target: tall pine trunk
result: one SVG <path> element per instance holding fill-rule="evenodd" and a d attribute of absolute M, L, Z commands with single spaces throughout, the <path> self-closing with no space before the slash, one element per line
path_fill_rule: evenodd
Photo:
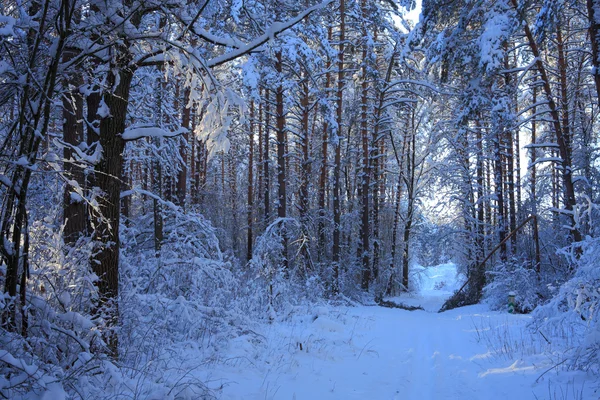
<path fill-rule="evenodd" d="M 253 217 L 254 197 L 253 199 L 254 191 L 254 179 L 253 175 L 254 163 L 254 111 L 254 101 L 250 101 L 249 139 L 249 148 L 248 171 L 248 180 L 247 203 L 247 252 L 246 257 L 247 261 L 251 260 L 253 251 Z"/>
<path fill-rule="evenodd" d="M 340 243 L 341 203 L 341 146 L 343 119 L 343 100 L 344 78 L 344 53 L 345 31 L 345 0 L 340 0 L 339 12 L 340 18 L 339 48 L 338 57 L 337 107 L 336 114 L 337 133 L 334 163 L 333 202 L 333 212 L 334 216 L 332 257 L 333 265 L 332 290 L 333 294 L 339 293 L 339 268 L 341 248 Z"/>
<path fill-rule="evenodd" d="M 278 182 L 277 212 L 278 218 L 287 218 L 287 180 L 286 169 L 287 165 L 286 148 L 287 146 L 283 97 L 283 86 L 279 85 L 276 90 L 276 125 L 277 147 L 277 184 Z M 289 265 L 287 253 L 288 243 L 288 237 L 284 234 L 282 239 L 283 251 L 283 266 L 286 271 Z M 276 52 L 276 59 L 275 68 L 281 80 L 283 70 L 282 51 Z"/>

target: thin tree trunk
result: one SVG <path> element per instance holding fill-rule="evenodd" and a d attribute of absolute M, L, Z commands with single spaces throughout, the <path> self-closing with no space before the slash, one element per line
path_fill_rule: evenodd
<path fill-rule="evenodd" d="M 310 179 L 312 171 L 311 167 L 312 165 L 310 157 L 310 141 L 309 118 L 310 107 L 309 106 L 309 78 L 308 71 L 305 70 L 303 79 L 301 85 L 301 97 L 300 101 L 301 113 L 301 138 L 302 160 L 300 174 L 301 178 L 299 194 L 300 216 L 304 237 L 305 237 L 301 248 L 304 258 L 306 271 L 310 268 L 312 263 L 308 246 L 309 244 L 308 223 L 309 211 L 310 207 L 309 200 L 309 191 Z"/>
<path fill-rule="evenodd" d="M 387 295 L 391 295 L 394 287 L 394 283 L 396 279 L 396 272 L 397 268 L 395 267 L 397 247 L 397 240 L 400 217 L 402 193 L 402 186 L 405 178 L 404 171 L 404 159 L 406 152 L 406 135 L 403 135 L 402 151 L 399 154 L 395 145 L 390 132 L 390 140 L 398 166 L 398 177 L 395 204 L 394 220 L 393 225 L 391 252 L 390 267 L 391 274 L 386 291 Z"/>
<path fill-rule="evenodd" d="M 326 117 L 323 124 L 322 145 L 322 160 L 319 181 L 319 220 L 318 224 L 319 246 L 319 259 L 323 258 L 325 251 L 326 238 L 325 225 L 325 220 L 327 212 L 326 205 L 326 187 L 328 172 L 328 159 L 329 123 Z M 329 57 L 326 64 L 326 71 L 325 92 L 328 96 L 331 83 L 331 75 L 329 71 L 331 67 L 331 60 Z M 328 29 L 328 41 L 332 42 L 332 26 L 330 25 Z"/>
<path fill-rule="evenodd" d="M 2 313 L 2 324 L 9 331 L 17 331 L 16 311 L 17 307 L 17 287 L 19 279 L 19 265 L 23 257 L 27 258 L 28 236 L 27 209 L 26 204 L 30 181 L 33 168 L 27 168 L 17 164 L 12 172 L 11 183 L 4 195 L 0 236 L 0 253 L 6 266 L 4 294 L 15 300 L 7 299 L 7 305 Z M 23 92 L 20 97 L 19 112 L 15 126 L 20 144 L 17 157 L 24 157 L 28 165 L 35 166 L 42 139 L 46 138 L 49 124 L 52 101 L 56 80 L 65 40 L 70 28 L 72 14 L 69 7 L 70 3 L 66 3 L 62 10 L 64 14 L 62 20 L 64 27 L 56 41 L 56 47 L 43 80 L 38 81 L 42 86 L 33 85 L 31 74 L 25 74 L 23 85 Z M 45 29 L 50 4 L 46 2 L 42 5 L 36 1 L 29 3 L 27 11 L 30 17 L 36 17 L 38 30 L 30 28 L 27 38 L 27 48 L 23 50 L 27 60 L 29 71 L 33 71 L 38 61 L 38 54 Z M 29 105 L 37 102 L 37 108 L 33 111 Z M 25 249 L 20 245 L 25 241 Z M 21 276 L 22 285 L 26 284 Z M 26 327 L 21 333 L 26 333 Z M 22 294 L 21 299 L 25 300 Z"/>
<path fill-rule="evenodd" d="M 595 84 L 598 105 L 600 108 L 600 53 L 599 49 L 600 37 L 600 0 L 586 0 L 589 25 L 588 32 L 590 39 L 592 54 L 593 75 Z"/>
<path fill-rule="evenodd" d="M 263 157 L 264 161 L 264 219 L 265 225 L 269 225 L 270 213 L 270 173 L 269 169 L 270 165 L 269 151 L 270 145 L 270 98 L 269 99 L 270 90 L 265 88 L 265 126 L 264 149 Z"/>
<path fill-rule="evenodd" d="M 476 143 L 477 153 L 476 157 L 477 209 L 476 246 L 476 254 L 475 259 L 476 265 L 480 265 L 480 262 L 485 255 L 484 242 L 484 223 L 485 225 L 484 216 L 484 179 L 483 140 L 482 129 L 479 122 L 481 118 L 478 118 L 476 122 Z M 472 278 L 474 287 L 476 292 L 475 295 L 479 297 L 486 281 L 484 265 L 479 268 L 471 270 L 476 276 Z"/>
<path fill-rule="evenodd" d="M 182 127 L 188 130 L 183 136 L 183 139 L 180 145 L 179 150 L 180 156 L 182 160 L 181 169 L 178 171 L 176 187 L 177 198 L 179 206 L 185 209 L 185 203 L 187 192 L 188 162 L 189 132 L 191 116 L 191 109 L 188 104 L 190 100 L 190 89 L 185 89 L 183 101 L 182 122 Z"/>
<path fill-rule="evenodd" d="M 497 210 L 496 211 L 496 222 L 498 231 L 497 235 L 501 241 L 504 238 L 506 234 L 505 209 L 504 198 L 504 185 L 501 146 L 501 132 L 499 132 L 500 128 L 496 127 L 496 131 L 493 139 L 494 151 L 494 179 L 496 203 Z M 505 241 L 500 248 L 500 256 L 502 261 L 505 261 L 507 257 L 507 247 Z"/>
<path fill-rule="evenodd" d="M 531 144 L 535 146 L 531 148 L 531 169 L 530 173 L 531 179 L 531 187 L 530 185 L 532 208 L 532 215 L 537 215 L 537 170 L 536 163 L 537 157 L 535 145 L 537 142 L 537 104 L 537 86 L 532 86 L 532 99 L 533 105 L 532 109 L 531 136 Z M 535 245 L 535 269 L 538 275 L 538 279 L 541 271 L 541 256 L 539 250 L 539 241 L 538 222 L 536 217 L 533 227 L 533 237 Z"/>
<path fill-rule="evenodd" d="M 259 205 L 258 213 L 263 216 L 262 203 L 264 194 L 263 177 L 264 174 L 263 169 L 264 165 L 263 150 L 264 147 L 263 142 L 263 105 L 262 88 L 259 87 L 258 110 L 258 119 L 257 123 L 258 131 L 258 147 L 256 151 L 258 156 L 257 167 L 257 198 L 256 200 Z"/>
<path fill-rule="evenodd" d="M 380 230 L 380 209 L 385 201 L 385 190 L 386 186 L 384 169 L 385 141 L 385 136 L 383 130 L 383 126 L 382 117 L 386 96 L 385 88 L 377 87 L 377 102 L 374 113 L 373 144 L 375 151 L 373 157 L 373 163 L 375 170 L 373 175 L 376 183 L 374 187 L 373 200 L 373 271 L 374 279 L 378 278 L 380 266 L 381 245 Z M 391 77 L 396 56 L 396 46 L 389 61 L 384 81 L 385 85 L 389 84 Z M 395 238 L 392 247 L 395 248 Z M 378 31 L 375 30 L 375 37 Z"/>
<path fill-rule="evenodd" d="M 159 259 L 163 240 L 164 238 L 163 229 L 163 225 L 162 204 L 157 198 L 153 198 L 153 210 L 154 232 L 154 240 L 155 256 Z M 155 195 L 160 197 L 162 185 L 162 166 L 161 166 L 160 160 L 153 159 L 153 170 L 152 190 Z M 156 146 L 156 139 L 155 144 Z"/>
<path fill-rule="evenodd" d="M 251 100 L 250 105 L 249 135 L 249 149 L 248 172 L 247 210 L 247 255 L 246 257 L 247 261 L 251 260 L 253 251 L 253 210 L 254 204 L 253 195 L 254 189 L 253 185 L 254 181 L 253 173 L 254 165 L 254 101 Z"/>
<path fill-rule="evenodd" d="M 343 100 L 344 78 L 344 55 L 345 33 L 345 0 L 340 0 L 339 12 L 340 18 L 339 50 L 338 55 L 337 109 L 337 115 L 336 119 L 337 127 L 337 135 L 334 165 L 333 204 L 334 223 L 333 232 L 333 247 L 332 251 L 333 271 L 333 278 L 332 291 L 334 295 L 339 293 L 339 266 L 341 249 L 340 244 L 341 206 L 340 198 L 341 194 L 340 186 L 341 170 L 341 146 L 343 119 Z"/>
<path fill-rule="evenodd" d="M 361 243 L 362 273 L 361 286 L 363 290 L 368 291 L 371 278 L 370 251 L 370 206 L 369 202 L 370 192 L 370 176 L 371 172 L 369 147 L 370 141 L 367 120 L 368 99 L 367 46 L 366 42 L 362 44 L 362 72 L 361 95 L 361 116 L 360 127 L 362 146 L 362 156 L 361 189 Z M 366 16 L 366 1 L 362 0 L 361 7 L 364 19 Z M 365 42 L 366 40 L 366 28 L 363 28 L 363 36 Z"/>
<path fill-rule="evenodd" d="M 405 219 L 403 238 L 404 245 L 402 261 L 402 283 L 405 291 L 409 291 L 409 272 L 410 250 L 410 241 L 414 216 L 415 200 L 415 181 L 416 159 L 416 149 L 415 114 L 414 108 L 410 113 L 409 118 L 409 127 L 407 143 L 406 167 L 407 175 L 405 178 L 405 182 L 407 189 L 407 213 Z"/>

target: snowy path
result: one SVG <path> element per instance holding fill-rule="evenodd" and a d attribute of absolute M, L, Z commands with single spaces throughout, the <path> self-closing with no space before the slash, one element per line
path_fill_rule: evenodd
<path fill-rule="evenodd" d="M 425 305 L 429 311 L 409 311 L 379 307 L 323 308 L 315 311 L 317 315 L 295 318 L 288 323 L 279 323 L 268 326 L 260 343 L 252 336 L 237 338 L 231 349 L 232 358 L 227 367 L 213 371 L 203 378 L 212 380 L 212 387 L 223 384 L 225 388 L 218 394 L 225 399 L 401 399 L 407 400 L 448 399 L 518 400 L 523 399 L 575 399 L 585 382 L 579 380 L 571 381 L 568 373 L 549 373 L 536 383 L 536 379 L 556 361 L 539 356 L 541 346 L 525 327 L 528 317 L 489 311 L 485 306 L 472 306 L 439 314 L 435 312 L 447 294 L 425 290 L 421 296 L 397 299 L 407 303 Z M 498 351 L 488 351 L 491 344 Z M 569 391 L 565 396 L 560 390 Z"/>

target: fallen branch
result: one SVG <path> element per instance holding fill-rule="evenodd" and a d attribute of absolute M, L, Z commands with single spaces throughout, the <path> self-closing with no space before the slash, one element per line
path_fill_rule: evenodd
<path fill-rule="evenodd" d="M 378 298 L 374 301 L 380 306 L 390 308 L 394 308 L 401 309 L 409 311 L 421 310 L 425 310 L 420 306 L 411 306 L 400 303 L 397 303 L 390 301 L 385 300 Z"/>

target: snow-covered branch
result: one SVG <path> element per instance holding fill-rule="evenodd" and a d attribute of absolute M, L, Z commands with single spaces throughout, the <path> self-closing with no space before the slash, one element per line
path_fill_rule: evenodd
<path fill-rule="evenodd" d="M 327 0 L 310 8 L 309 8 L 302 12 L 297 16 L 284 23 L 280 22 L 273 23 L 265 33 L 244 46 L 238 48 L 234 50 L 212 59 L 207 62 L 209 67 L 215 67 L 223 64 L 250 53 L 270 40 L 274 39 L 278 35 L 296 25 L 313 12 L 323 8 L 331 2 L 331 0 Z"/>
<path fill-rule="evenodd" d="M 161 128 L 157 127 L 130 127 L 125 130 L 122 135 L 122 138 L 127 141 L 131 141 L 146 137 L 163 138 L 170 138 L 179 136 L 188 132 L 188 129 L 182 127 L 175 131 L 167 131 Z"/>

